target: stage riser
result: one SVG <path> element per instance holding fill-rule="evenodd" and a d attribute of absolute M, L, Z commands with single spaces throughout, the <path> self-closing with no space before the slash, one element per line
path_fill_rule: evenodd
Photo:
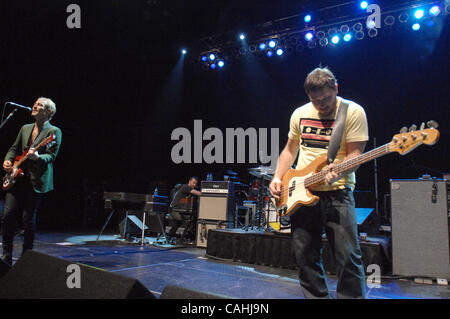
<path fill-rule="evenodd" d="M 206 250 L 206 255 L 210 257 L 251 264 L 255 264 L 273 267 L 280 267 L 290 269 L 297 269 L 295 258 L 291 246 L 291 239 L 290 235 L 281 234 L 246 232 L 241 231 L 235 232 L 228 230 L 224 231 L 218 230 L 210 230 L 208 233 L 208 244 Z M 371 264 L 376 264 L 380 266 L 382 275 L 387 275 L 391 273 L 391 265 L 384 249 L 380 243 L 360 242 L 365 268 Z M 335 266 L 328 240 L 324 239 L 323 244 L 323 262 L 325 270 L 331 274 L 335 274 Z"/>

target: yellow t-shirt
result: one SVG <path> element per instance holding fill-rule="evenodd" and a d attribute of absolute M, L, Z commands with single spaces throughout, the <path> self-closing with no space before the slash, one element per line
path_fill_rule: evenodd
<path fill-rule="evenodd" d="M 320 117 L 316 109 L 311 102 L 304 105 L 296 109 L 293 113 L 290 120 L 290 130 L 288 136 L 290 139 L 299 141 L 299 154 L 296 169 L 302 169 L 309 165 L 316 158 L 321 155 L 326 155 L 328 150 L 328 146 L 337 113 L 343 99 L 337 96 L 337 107 L 334 113 L 326 117 Z M 351 142 L 355 142 L 368 141 L 368 128 L 366 115 L 364 110 L 360 105 L 348 100 L 343 100 L 349 103 L 347 112 L 346 123 L 336 161 L 342 161 L 346 156 L 346 143 Z M 356 181 L 355 172 L 342 176 L 342 178 L 331 185 L 318 185 L 312 189 L 319 191 L 325 191 L 348 188 L 354 189 Z"/>

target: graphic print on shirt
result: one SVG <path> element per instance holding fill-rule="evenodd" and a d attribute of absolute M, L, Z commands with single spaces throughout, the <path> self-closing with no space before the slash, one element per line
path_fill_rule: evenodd
<path fill-rule="evenodd" d="M 335 120 L 328 120 L 314 119 L 302 118 L 300 121 L 301 145 L 307 147 L 316 148 L 327 149 L 330 139 L 334 125 Z"/>

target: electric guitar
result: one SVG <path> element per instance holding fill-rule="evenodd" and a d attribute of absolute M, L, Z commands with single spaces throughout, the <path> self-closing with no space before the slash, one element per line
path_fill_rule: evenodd
<path fill-rule="evenodd" d="M 27 154 L 29 150 L 27 149 L 21 155 L 16 157 L 12 168 L 11 172 L 6 174 L 3 179 L 2 187 L 4 191 L 11 189 L 15 184 L 17 179 L 23 176 L 24 174 L 23 170 L 20 167 L 23 162 L 27 159 Z M 52 142 L 56 139 L 56 136 L 53 134 L 48 137 L 39 143 L 35 148 L 36 151 L 42 147 Z"/>
<path fill-rule="evenodd" d="M 317 158 L 306 167 L 300 170 L 290 169 L 285 173 L 281 180 L 281 190 L 280 199 L 275 199 L 275 206 L 279 216 L 289 216 L 295 213 L 296 210 L 302 206 L 313 206 L 318 202 L 319 197 L 312 194 L 309 189 L 314 186 L 324 183 L 327 172 L 326 167 L 328 156 L 324 155 Z M 360 155 L 339 163 L 334 166 L 334 170 L 338 175 L 350 169 L 392 152 L 397 152 L 401 155 L 405 155 L 422 144 L 433 145 L 438 141 L 440 133 L 437 129 L 437 123 L 434 121 L 428 121 L 429 129 L 423 129 L 424 125 L 423 123 L 420 130 L 415 131 L 415 125 L 407 132 L 408 128 L 403 128 L 400 134 L 396 134 L 389 143 L 386 144 Z"/>

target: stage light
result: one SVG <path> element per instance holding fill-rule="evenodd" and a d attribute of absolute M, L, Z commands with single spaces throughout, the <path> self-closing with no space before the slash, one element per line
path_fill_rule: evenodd
<path fill-rule="evenodd" d="M 216 64 L 214 63 L 213 62 L 210 66 L 211 69 L 215 69 L 216 68 Z"/>
<path fill-rule="evenodd" d="M 283 55 L 284 52 L 283 49 L 280 48 L 276 50 L 276 54 L 279 56 Z"/>
<path fill-rule="evenodd" d="M 412 30 L 417 31 L 419 30 L 421 26 L 420 25 L 419 23 L 416 23 L 412 25 Z"/>
<path fill-rule="evenodd" d="M 346 33 L 343 38 L 345 42 L 349 42 L 352 38 L 352 37 L 351 33 Z"/>
<path fill-rule="evenodd" d="M 430 15 L 435 16 L 439 15 L 441 12 L 441 10 L 439 6 L 434 6 L 430 8 L 429 13 Z"/>
<path fill-rule="evenodd" d="M 308 41 L 312 40 L 312 39 L 314 36 L 312 32 L 307 32 L 305 35 L 305 40 Z"/>
<path fill-rule="evenodd" d="M 260 43 L 259 46 L 258 46 L 261 51 L 265 50 L 267 45 L 264 43 Z"/>
<path fill-rule="evenodd" d="M 308 14 L 304 16 L 304 22 L 307 23 L 311 22 L 312 18 L 310 14 Z"/>
<path fill-rule="evenodd" d="M 215 60 L 216 57 L 215 54 L 211 53 L 209 56 L 209 58 L 211 61 Z"/>
<path fill-rule="evenodd" d="M 362 40 L 363 39 L 365 35 L 363 31 L 357 31 L 355 34 L 355 38 L 358 40 Z"/>
<path fill-rule="evenodd" d="M 368 2 L 367 1 L 363 1 L 360 3 L 360 7 L 365 10 L 365 8 L 366 10 L 368 6 Z"/>
<path fill-rule="evenodd" d="M 241 33 L 239 36 L 240 41 L 241 40 L 244 40 L 245 39 L 245 35 Z"/>
<path fill-rule="evenodd" d="M 424 15 L 424 11 L 421 9 L 419 9 L 414 12 L 414 17 L 417 19 L 421 19 Z"/>
<path fill-rule="evenodd" d="M 272 40 L 268 42 L 268 44 L 270 48 L 274 48 L 276 45 L 276 41 Z"/>
<path fill-rule="evenodd" d="M 367 21 L 366 25 L 368 29 L 372 29 L 376 27 L 376 24 L 374 20 L 369 20 L 371 21 Z"/>
<path fill-rule="evenodd" d="M 386 25 L 390 26 L 394 24 L 395 22 L 395 17 L 391 15 L 389 15 L 385 17 L 384 22 Z"/>
<path fill-rule="evenodd" d="M 220 60 L 217 65 L 221 68 L 224 67 L 225 64 L 224 61 Z"/>
<path fill-rule="evenodd" d="M 270 49 L 269 52 L 268 50 L 266 54 L 267 56 L 268 57 L 272 57 L 273 55 L 273 53 Z"/>
<path fill-rule="evenodd" d="M 181 52 L 184 56 L 187 52 L 187 50 L 186 49 L 182 49 Z"/>
<path fill-rule="evenodd" d="M 332 37 L 331 42 L 334 44 L 338 44 L 340 40 L 339 36 L 336 35 Z"/>
<path fill-rule="evenodd" d="M 207 61 L 207 56 L 202 56 L 201 59 L 204 63 L 205 62 Z"/>

